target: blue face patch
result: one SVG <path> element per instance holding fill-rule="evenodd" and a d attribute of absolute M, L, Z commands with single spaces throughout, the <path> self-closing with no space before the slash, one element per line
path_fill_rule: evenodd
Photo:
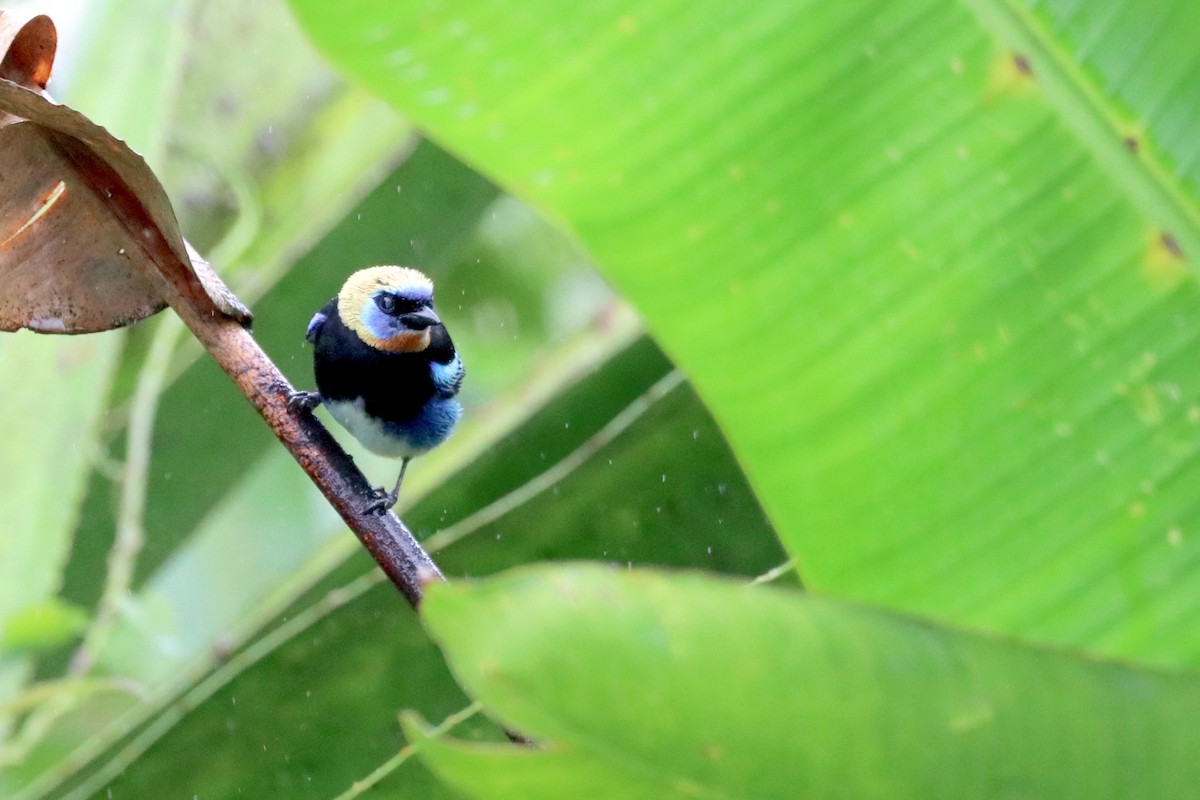
<path fill-rule="evenodd" d="M 409 330 L 396 316 L 387 314 L 374 302 L 368 302 L 364 307 L 360 315 L 360 322 L 368 333 L 378 339 L 389 339 Z"/>
<path fill-rule="evenodd" d="M 382 340 L 414 332 L 402 319 L 403 314 L 432 306 L 432 294 L 419 289 L 414 290 L 381 290 L 372 295 L 371 301 L 365 304 L 360 317 L 360 322 L 371 335 Z"/>

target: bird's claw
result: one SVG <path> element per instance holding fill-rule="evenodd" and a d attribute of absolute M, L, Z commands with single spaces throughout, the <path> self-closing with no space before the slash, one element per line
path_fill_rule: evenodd
<path fill-rule="evenodd" d="M 373 490 L 375 498 L 363 508 L 363 514 L 373 513 L 382 516 L 395 505 L 398 499 L 398 492 L 388 493 L 384 487 L 378 487 Z"/>
<path fill-rule="evenodd" d="M 310 412 L 322 403 L 322 398 L 319 392 L 313 391 L 294 391 L 290 393 L 287 403 L 289 411 L 296 414 Z"/>

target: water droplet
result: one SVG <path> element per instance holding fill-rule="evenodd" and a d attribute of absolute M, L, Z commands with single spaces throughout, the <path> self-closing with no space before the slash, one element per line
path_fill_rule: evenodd
<path fill-rule="evenodd" d="M 446 103 L 450 96 L 450 92 L 444 88 L 436 88 L 424 92 L 422 96 L 422 101 L 427 105 L 440 105 Z"/>

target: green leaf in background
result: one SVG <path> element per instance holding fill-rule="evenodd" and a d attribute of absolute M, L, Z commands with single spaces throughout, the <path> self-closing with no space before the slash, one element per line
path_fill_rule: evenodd
<path fill-rule="evenodd" d="M 60 646 L 70 641 L 82 631 L 88 619 L 87 613 L 78 607 L 54 598 L 17 611 L 6 618 L 0 626 L 0 655 L 10 655 L 16 653 L 25 653 Z"/>
<path fill-rule="evenodd" d="M 406 726 L 424 759 L 444 781 L 476 798 L 856 798 L 1073 798 L 1189 798 L 1195 791 L 1195 753 L 1200 745 L 1200 681 L 933 627 L 887 613 L 789 591 L 749 587 L 697 575 L 573 566 L 524 568 L 478 582 L 432 587 L 421 614 L 461 683 L 504 723 L 539 740 L 538 749 L 429 739 L 414 722 Z"/>
<path fill-rule="evenodd" d="M 1200 252 L 1195 187 L 1179 177 L 1194 164 L 1200 67 L 1176 37 L 1162 50 L 1148 45 L 1146 28 L 1120 23 L 1143 12 L 1135 2 L 1055 6 L 1035 13 L 1017 3 L 920 0 L 887 3 L 555 2 L 517 8 L 499 0 L 424 3 L 291 1 L 310 36 L 347 73 L 391 101 L 446 147 L 572 229 L 693 383 L 720 423 L 808 586 L 968 625 L 1159 664 L 1200 665 L 1200 635 L 1189 622 L 1200 601 L 1197 424 L 1200 419 L 1200 295 L 1182 257 Z M 1151 97 L 1137 117 L 1142 145 L 1135 154 L 1108 121 L 1122 118 L 1123 97 Z M 1154 6 L 1174 29 L 1200 29 L 1200 5 L 1166 0 Z"/>
<path fill-rule="evenodd" d="M 6 334 L 0 338 L 0 385 L 4 385 L 5 416 L 14 424 L 0 440 L 0 474 L 4 474 L 4 490 L 0 495 L 0 622 L 21 609 L 50 598 L 58 588 L 59 572 L 68 552 L 79 497 L 96 453 L 94 449 L 108 382 L 120 345 L 120 334 L 103 334 L 81 338 L 57 338 L 28 334 Z"/>

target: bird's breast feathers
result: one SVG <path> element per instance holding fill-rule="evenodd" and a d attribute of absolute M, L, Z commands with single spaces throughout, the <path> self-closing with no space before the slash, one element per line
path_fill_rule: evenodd
<path fill-rule="evenodd" d="M 461 407 L 457 401 L 439 398 L 432 398 L 415 418 L 402 424 L 384 420 L 367 413 L 363 399 L 352 400 L 335 400 L 324 403 L 330 414 L 370 451 L 386 457 L 409 458 L 427 452 L 443 442 L 451 433 L 461 414 Z"/>

